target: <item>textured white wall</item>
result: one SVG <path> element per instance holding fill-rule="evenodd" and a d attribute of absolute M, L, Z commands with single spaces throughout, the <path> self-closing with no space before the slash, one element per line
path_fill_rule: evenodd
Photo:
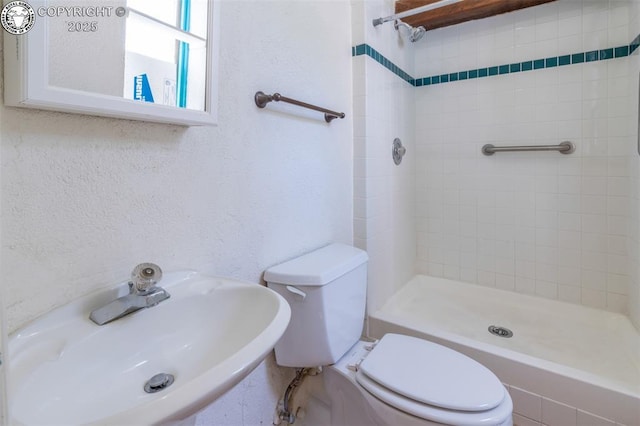
<path fill-rule="evenodd" d="M 222 1 L 221 13 L 219 126 L 187 128 L 67 114 L 1 107 L 1 253 L 6 319 L 10 330 L 55 307 L 96 289 L 109 287 L 127 278 L 137 262 L 153 261 L 167 270 L 190 268 L 259 283 L 263 269 L 332 241 L 352 243 L 352 141 L 350 7 L 347 1 Z M 234 424 L 269 424 L 278 394 L 284 390 L 280 370 L 268 362 L 240 386 L 243 401 L 232 392 L 206 412 L 212 423 L 223 424 L 225 415 Z M 261 111 L 252 100 L 256 91 L 275 92 L 347 113 L 347 118 L 326 124 L 321 114 L 275 103 Z"/>
<path fill-rule="evenodd" d="M 414 135 L 414 88 L 370 57 L 364 55 L 353 58 L 354 100 L 354 207 L 355 217 L 354 230 L 355 244 L 368 252 L 370 258 L 368 284 L 368 308 L 370 312 L 380 307 L 385 300 L 414 274 L 416 245 L 414 212 L 415 166 L 416 143 Z M 413 45 L 399 34 L 390 22 L 374 28 L 371 23 L 373 19 L 393 14 L 393 2 L 382 0 L 370 1 L 353 1 L 353 45 L 366 43 L 409 74 L 413 73 Z M 408 150 L 401 165 L 397 166 L 393 163 L 391 152 L 393 140 L 398 136 Z"/>
<path fill-rule="evenodd" d="M 419 88 L 416 95 L 417 135 L 421 135 L 417 164 L 418 198 L 418 272 L 466 281 L 627 313 L 630 293 L 638 284 L 631 281 L 631 270 L 639 260 L 629 255 L 627 244 L 628 232 L 639 219 L 629 215 L 630 185 L 629 154 L 635 146 L 635 130 L 630 129 L 629 97 L 638 75 L 629 77 L 628 62 L 637 59 L 637 53 L 630 57 L 462 81 Z M 630 43 L 629 1 L 583 1 L 561 0 L 536 7 L 434 31 L 427 43 L 417 46 L 416 75 L 420 77 L 620 46 Z M 486 143 L 502 145 L 556 144 L 563 140 L 572 140 L 578 149 L 570 157 L 551 153 L 502 153 L 489 158 L 480 154 L 480 147 Z"/>

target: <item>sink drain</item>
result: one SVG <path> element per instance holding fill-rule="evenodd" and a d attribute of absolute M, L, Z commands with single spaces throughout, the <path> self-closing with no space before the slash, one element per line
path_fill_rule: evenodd
<path fill-rule="evenodd" d="M 513 336 L 513 332 L 507 328 L 499 326 L 492 325 L 488 327 L 488 331 L 492 334 L 493 334 L 497 336 L 505 338 L 509 338 Z"/>
<path fill-rule="evenodd" d="M 145 392 L 149 393 L 153 393 L 158 392 L 170 386 L 174 381 L 174 376 L 170 374 L 165 373 L 161 373 L 155 375 L 145 383 L 144 388 Z"/>

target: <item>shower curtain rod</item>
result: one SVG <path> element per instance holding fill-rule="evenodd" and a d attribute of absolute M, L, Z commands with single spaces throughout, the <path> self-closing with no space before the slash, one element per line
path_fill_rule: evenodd
<path fill-rule="evenodd" d="M 431 10 L 437 9 L 442 7 L 462 1 L 463 0 L 442 0 L 437 2 L 402 12 L 382 18 L 377 18 L 372 21 L 374 27 L 386 22 L 406 17 L 411 16 Z"/>

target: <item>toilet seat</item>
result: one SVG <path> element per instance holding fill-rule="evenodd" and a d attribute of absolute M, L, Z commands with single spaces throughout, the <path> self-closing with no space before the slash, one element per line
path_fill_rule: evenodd
<path fill-rule="evenodd" d="M 356 380 L 361 387 L 384 403 L 398 410 L 412 415 L 419 418 L 447 425 L 466 426 L 497 425 L 510 425 L 510 419 L 513 407 L 510 399 L 505 399 L 505 402 L 492 409 L 486 411 L 468 412 L 449 410 L 417 402 L 409 399 L 393 392 L 381 386 L 369 378 L 359 370 L 356 374 Z"/>
<path fill-rule="evenodd" d="M 356 381 L 367 391 L 377 398 L 400 410 L 422 418 L 448 424 L 478 424 L 502 420 L 511 410 L 510 404 L 503 404 L 506 393 L 505 388 L 490 370 L 465 355 L 440 345 L 424 340 L 404 335 L 386 334 L 362 361 L 356 374 Z"/>

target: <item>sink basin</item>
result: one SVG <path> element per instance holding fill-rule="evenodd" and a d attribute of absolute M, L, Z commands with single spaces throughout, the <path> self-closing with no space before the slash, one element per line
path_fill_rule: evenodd
<path fill-rule="evenodd" d="M 36 425 L 110 424 L 152 424 L 183 419 L 202 409 L 248 375 L 272 349 L 287 327 L 290 316 L 289 306 L 283 298 L 268 288 L 255 284 L 208 276 L 192 271 L 166 273 L 159 285 L 171 294 L 170 298 L 153 307 L 141 310 L 103 326 L 98 326 L 88 318 L 92 310 L 128 292 L 126 282 L 115 289 L 87 296 L 48 313 L 11 335 L 9 339 L 9 405 L 12 424 Z M 145 393 L 144 384 L 158 373 L 172 374 L 175 379 L 172 385 L 156 393 Z"/>

